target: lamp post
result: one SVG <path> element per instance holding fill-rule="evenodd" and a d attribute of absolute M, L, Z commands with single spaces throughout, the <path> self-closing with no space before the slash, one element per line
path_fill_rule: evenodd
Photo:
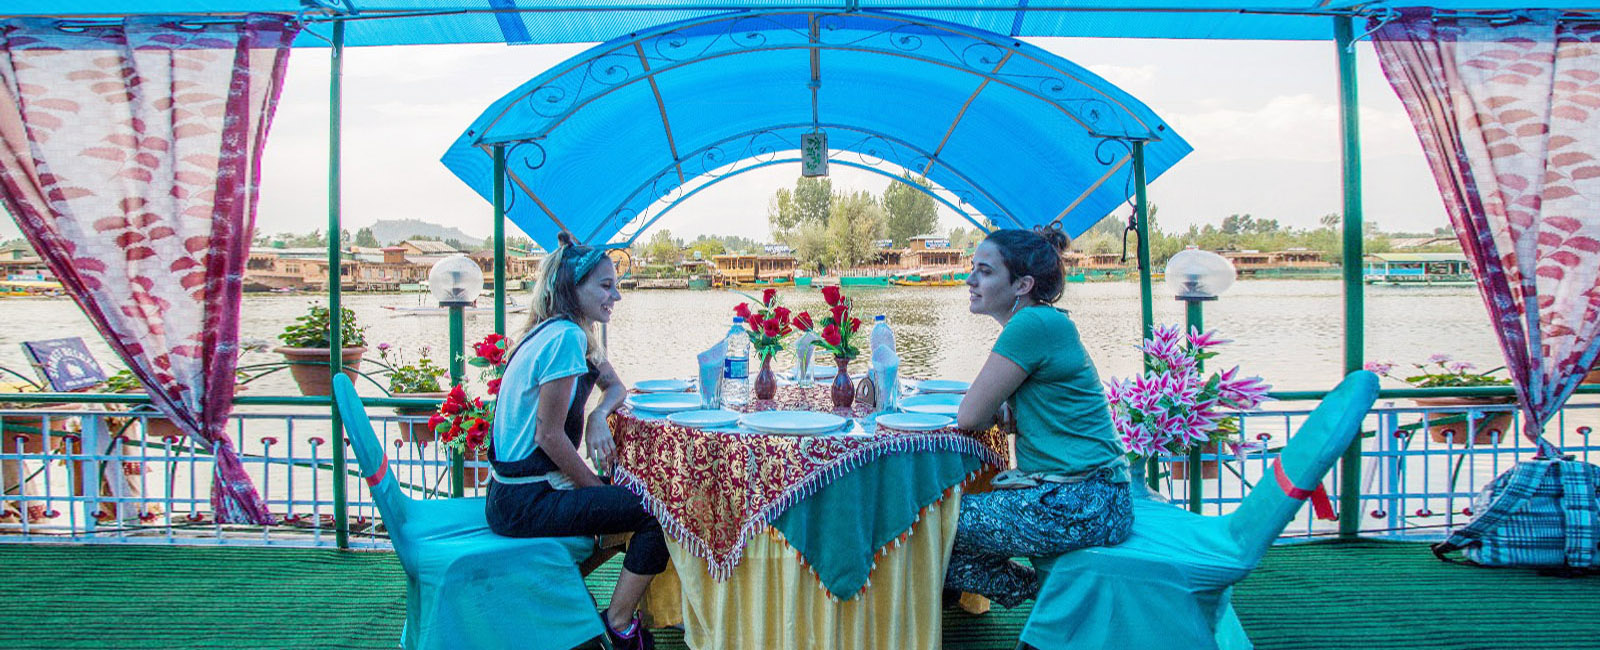
<path fill-rule="evenodd" d="M 1173 292 L 1176 299 L 1186 303 L 1186 330 L 1203 330 L 1203 302 L 1215 300 L 1234 283 L 1237 273 L 1231 262 L 1219 254 L 1190 246 L 1169 259 L 1165 268 L 1166 283 Z M 1199 446 L 1192 446 L 1188 452 L 1188 502 L 1190 511 L 1198 513 L 1201 508 L 1202 476 L 1200 469 L 1201 451 Z M 1203 372 L 1203 361 L 1197 361 L 1197 370 Z"/>
<path fill-rule="evenodd" d="M 463 255 L 458 254 L 441 259 L 431 267 L 428 277 L 429 288 L 439 305 L 448 309 L 449 331 L 449 356 L 448 369 L 451 386 L 463 383 L 465 371 L 464 344 L 464 308 L 473 304 L 482 292 L 483 274 L 477 263 Z M 459 452 L 452 451 L 450 458 L 451 493 L 454 498 L 464 496 L 464 458 Z"/>

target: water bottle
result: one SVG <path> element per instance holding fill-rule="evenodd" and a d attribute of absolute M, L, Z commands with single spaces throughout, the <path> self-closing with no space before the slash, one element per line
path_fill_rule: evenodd
<path fill-rule="evenodd" d="M 887 345 L 891 349 L 895 349 L 895 342 L 894 335 L 890 327 L 887 323 L 885 316 L 880 314 L 874 317 L 875 323 L 869 335 L 869 341 L 870 349 L 868 350 L 869 358 L 871 353 L 881 346 Z"/>
<path fill-rule="evenodd" d="M 880 314 L 874 317 L 875 324 L 870 332 L 868 358 L 873 359 L 873 354 L 881 347 L 887 346 L 891 350 L 895 350 L 895 340 L 893 332 L 886 320 L 885 316 Z M 898 407 L 898 399 L 900 392 L 899 379 L 897 375 L 893 381 L 893 385 L 883 386 L 877 386 L 877 404 L 881 411 L 892 411 Z M 883 377 L 883 369 L 879 368 L 874 364 L 872 377 Z"/>
<path fill-rule="evenodd" d="M 729 407 L 739 407 L 747 403 L 749 391 L 749 360 L 751 347 L 749 337 L 745 330 L 744 318 L 736 316 L 726 338 L 726 352 L 721 394 L 722 405 Z"/>

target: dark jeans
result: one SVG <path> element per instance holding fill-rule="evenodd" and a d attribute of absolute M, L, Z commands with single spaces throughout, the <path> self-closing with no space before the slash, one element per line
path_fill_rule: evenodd
<path fill-rule="evenodd" d="M 486 515 L 490 528 L 497 534 L 510 537 L 547 537 L 592 536 L 632 532 L 623 566 L 630 572 L 641 575 L 654 575 L 663 572 L 669 559 L 663 533 L 656 518 L 643 507 L 640 497 L 621 487 L 605 486 L 560 490 L 553 489 L 545 482 L 511 485 L 491 481 L 488 490 Z"/>

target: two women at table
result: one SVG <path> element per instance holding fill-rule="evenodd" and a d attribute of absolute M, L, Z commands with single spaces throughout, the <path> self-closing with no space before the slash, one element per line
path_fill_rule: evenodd
<path fill-rule="evenodd" d="M 1107 401 L 1096 369 L 1069 314 L 1053 306 L 1063 293 L 1065 234 L 1053 229 L 995 231 L 975 250 L 968 282 L 971 312 L 992 317 L 1004 328 L 959 408 L 958 426 L 972 431 L 991 427 L 1003 405 L 1008 405 L 1016 425 L 1016 470 L 997 479 L 992 492 L 964 496 L 946 582 L 948 588 L 984 595 L 1009 608 L 1035 596 L 1040 586 L 1033 570 L 1010 558 L 1051 556 L 1086 547 L 1118 544 L 1130 534 L 1133 517 L 1127 464 L 1112 425 Z"/>
<path fill-rule="evenodd" d="M 487 496 L 487 519 L 494 533 L 515 537 L 559 537 L 633 533 L 609 607 L 603 614 L 608 635 L 617 649 L 651 648 L 653 644 L 634 611 L 651 579 L 666 568 L 668 554 L 660 525 L 634 493 L 606 483 L 579 457 L 578 446 L 585 438 L 596 467 L 609 468 L 613 465 L 615 448 L 606 419 L 622 402 L 627 390 L 608 361 L 595 331 L 598 324 L 608 322 L 619 296 L 614 265 L 601 249 L 574 245 L 564 232 L 561 246 L 544 259 L 533 295 L 529 321 L 510 357 L 501 381 L 491 448 L 492 473 Z M 585 419 L 585 407 L 595 386 L 603 391 L 599 404 Z"/>

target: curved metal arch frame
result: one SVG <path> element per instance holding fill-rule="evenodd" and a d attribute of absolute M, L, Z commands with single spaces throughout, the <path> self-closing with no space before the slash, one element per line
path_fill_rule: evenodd
<path fill-rule="evenodd" d="M 721 182 L 750 171 L 781 164 L 796 164 L 802 161 L 798 158 L 786 158 L 777 160 L 765 161 L 721 175 L 706 183 L 693 188 L 652 216 L 622 242 L 608 243 L 607 247 L 623 247 L 630 246 L 647 230 L 679 204 L 703 190 Z M 984 224 L 961 207 L 927 188 L 913 185 L 915 189 L 929 195 L 935 200 L 949 208 L 981 230 L 988 231 Z M 897 176 L 877 167 L 843 160 L 831 160 L 830 164 L 837 164 L 859 169 L 897 180 Z"/>
<path fill-rule="evenodd" d="M 685 160 L 703 160 L 709 152 L 720 149 L 726 144 L 744 139 L 753 140 L 763 135 L 791 129 L 812 129 L 812 124 L 792 123 L 766 127 L 734 134 L 695 150 L 685 157 L 662 167 L 629 193 L 607 217 L 596 225 L 582 240 L 591 243 L 603 231 L 614 223 L 619 215 L 630 210 L 642 215 L 644 208 L 633 208 L 637 198 L 650 187 L 659 185 L 663 178 L 675 175 Z M 889 144 L 918 154 L 908 162 L 925 160 L 935 164 L 960 180 L 965 187 L 955 188 L 953 192 L 963 191 L 980 196 L 1000 211 L 995 217 L 1003 217 L 1020 226 L 1021 222 L 1009 208 L 975 183 L 963 172 L 918 147 L 893 136 L 849 125 L 832 123 L 818 125 L 825 130 L 850 132 L 862 135 L 861 143 L 877 138 Z M 891 161 L 872 150 L 841 148 L 836 150 L 877 158 L 894 164 L 905 171 L 915 171 L 915 167 L 904 161 Z M 715 169 L 759 157 L 758 153 L 726 162 L 715 168 L 705 167 L 694 178 L 712 175 Z M 648 200 L 646 206 L 666 198 L 684 184 L 680 183 Z M 787 148 L 770 150 L 771 155 L 798 149 L 798 144 Z M 920 191 L 948 204 L 943 198 L 919 187 Z M 844 162 L 840 158 L 830 154 L 830 162 Z M 966 213 L 952 205 L 959 212 Z"/>
<path fill-rule="evenodd" d="M 1158 140 L 1160 135 L 1119 100 L 1106 94 L 1102 89 L 1028 51 L 1032 48 L 1012 39 L 1009 45 L 998 43 L 971 29 L 884 12 L 812 12 L 772 11 L 721 16 L 692 23 L 685 22 L 667 25 L 660 31 L 639 36 L 603 52 L 588 56 L 548 75 L 550 80 L 526 91 L 510 102 L 485 126 L 474 144 L 484 145 L 543 138 L 586 105 L 637 82 L 651 80 L 665 72 L 740 54 L 792 50 L 847 51 L 881 54 L 936 65 L 1014 89 L 1049 105 L 1085 129 L 1092 136 L 1125 139 Z M 693 57 L 681 60 L 660 56 L 665 65 L 651 65 L 643 52 L 643 42 L 662 39 L 682 31 L 725 22 L 732 28 L 739 22 L 779 16 L 809 16 L 812 22 L 829 17 L 868 16 L 896 25 L 845 44 L 830 44 L 799 34 L 804 40 L 779 46 L 742 48 L 709 55 L 710 44 Z M 964 50 L 981 45 L 1007 54 L 1003 60 L 1023 59 L 1059 76 L 1056 80 L 1031 75 L 1019 75 L 1055 82 L 1062 87 L 1070 83 L 1097 96 L 1070 101 L 1087 104 L 1097 102 L 1116 107 L 1119 126 L 1125 116 L 1144 129 L 1142 133 L 1112 133 L 1094 130 L 1090 124 L 1099 120 L 1086 118 L 1065 105 L 1068 100 L 1055 100 L 1009 79 L 1015 75 L 1002 74 L 1004 61 L 980 60 L 984 67 L 968 62 L 946 42 L 945 47 L 962 66 L 930 56 L 915 56 L 888 48 L 851 47 L 869 39 L 910 27 L 937 31 L 970 40 Z M 565 96 L 567 89 L 555 84 L 581 69 L 576 99 L 564 109 L 549 115 L 534 111 L 552 121 L 536 131 L 492 138 L 484 137 L 515 107 L 534 98 L 540 91 L 553 90 Z M 606 88 L 587 97 L 581 93 L 588 78 Z M 620 80 L 609 83 L 594 75 L 597 63 L 611 63 L 601 71 Z M 920 39 L 922 35 L 915 34 L 901 37 Z"/>

